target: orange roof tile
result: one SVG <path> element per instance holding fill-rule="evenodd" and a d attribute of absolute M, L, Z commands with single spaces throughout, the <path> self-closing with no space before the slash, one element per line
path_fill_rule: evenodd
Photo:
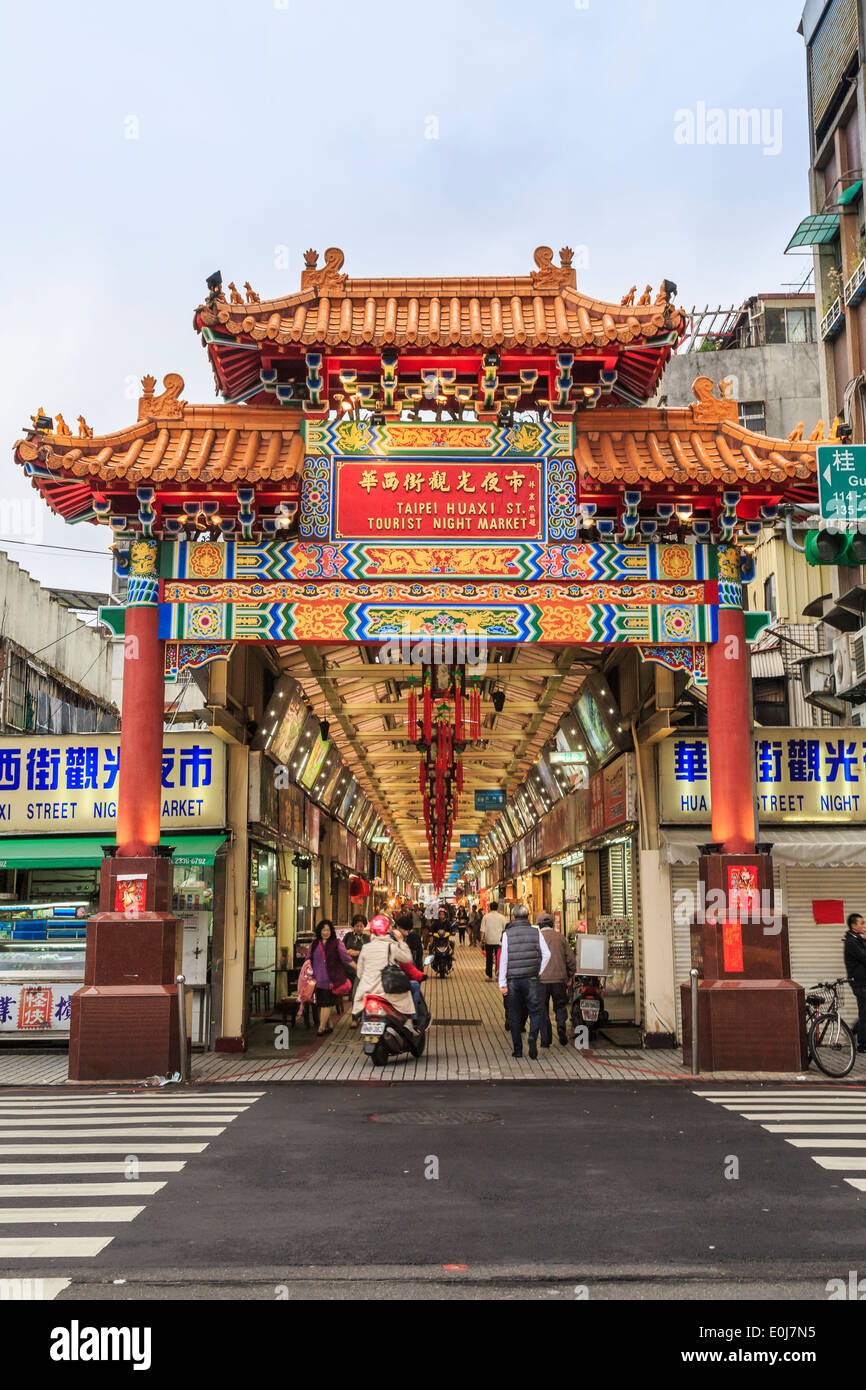
<path fill-rule="evenodd" d="M 749 431 L 736 422 L 736 404 L 733 418 L 699 422 L 700 405 L 681 409 L 643 409 L 588 412 L 576 416 L 575 459 L 579 475 L 599 483 L 637 487 L 649 483 L 696 483 L 702 486 L 782 484 L 794 482 L 816 482 L 816 444 L 775 440 Z"/>
<path fill-rule="evenodd" d="M 85 439 L 41 435 L 18 443 L 15 452 L 19 463 L 36 463 L 37 457 L 44 468 L 61 469 L 67 477 L 125 486 L 203 483 L 253 484 L 263 480 L 284 483 L 300 476 L 303 466 L 303 444 L 300 428 L 300 411 L 283 408 L 258 408 L 254 411 L 234 406 L 186 406 L 177 418 L 144 420 L 113 434 Z"/>
<path fill-rule="evenodd" d="M 344 254 L 334 247 L 325 253 L 325 268 L 304 271 L 301 292 L 264 302 L 232 303 L 220 295 L 196 310 L 196 326 L 260 343 L 335 348 L 441 348 L 526 349 L 533 348 L 598 349 L 644 341 L 685 327 L 685 315 L 660 294 L 650 305 L 611 305 L 578 292 L 567 248 L 560 267 L 553 266 L 551 249 L 540 246 L 535 254 L 538 271 L 523 277 L 351 279 L 339 273 Z"/>
<path fill-rule="evenodd" d="M 140 485 L 192 484 L 237 486 L 291 482 L 302 474 L 304 454 L 300 411 L 289 407 L 183 406 L 174 418 L 146 419 L 113 434 L 86 439 L 41 435 L 17 442 L 15 456 L 20 464 L 36 463 L 63 478 L 80 480 L 98 491 L 100 486 L 133 489 Z M 665 483 L 711 486 L 815 483 L 816 444 L 775 440 L 746 430 L 737 423 L 735 402 L 715 400 L 715 411 L 704 401 L 684 409 L 617 409 L 582 413 L 575 417 L 575 462 L 583 483 L 630 486 Z"/>

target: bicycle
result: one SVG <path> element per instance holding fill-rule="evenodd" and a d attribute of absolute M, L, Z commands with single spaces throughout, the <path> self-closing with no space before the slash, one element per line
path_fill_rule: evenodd
<path fill-rule="evenodd" d="M 839 995 L 842 986 L 850 982 L 846 976 L 835 981 L 820 983 L 806 994 L 806 1005 L 809 1054 L 824 1074 L 838 1079 L 847 1076 L 854 1067 L 857 1053 L 856 1039 L 851 1029 L 841 1016 Z"/>

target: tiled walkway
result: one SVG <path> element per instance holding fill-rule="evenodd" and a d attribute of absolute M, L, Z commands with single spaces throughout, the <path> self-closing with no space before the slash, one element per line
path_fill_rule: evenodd
<path fill-rule="evenodd" d="M 573 1081 L 689 1081 L 680 1050 L 623 1049 L 602 1042 L 585 1053 L 555 1041 L 549 1050 L 539 1049 L 538 1061 L 511 1058 L 511 1037 L 504 1032 L 503 999 L 496 983 L 485 980 L 483 956 L 479 950 L 458 947 L 455 969 L 446 980 L 431 978 L 424 988 L 433 1019 L 424 1056 L 417 1061 L 408 1056 L 377 1069 L 362 1052 L 359 1033 L 348 1028 L 348 1014 L 338 1021 L 333 1034 L 321 1040 L 301 1025 L 292 1032 L 288 1050 L 278 1049 L 279 1025 L 273 1024 L 274 1049 L 263 1056 L 260 1046 L 253 1055 L 195 1054 L 192 1069 L 194 1082 L 332 1081 L 337 1082 L 550 1080 Z M 0 1052 L 0 1087 L 66 1084 L 66 1052 L 35 1052 L 10 1046 Z M 791 1080 L 794 1074 L 718 1072 L 701 1081 Z M 847 1082 L 866 1084 L 866 1060 L 860 1058 Z M 835 1085 L 810 1066 L 804 1079 Z"/>

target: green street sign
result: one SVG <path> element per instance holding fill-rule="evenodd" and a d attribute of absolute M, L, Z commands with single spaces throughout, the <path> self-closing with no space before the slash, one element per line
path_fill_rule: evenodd
<path fill-rule="evenodd" d="M 820 513 L 823 520 L 836 523 L 841 528 L 854 528 L 861 520 L 866 522 L 866 446 L 839 443 L 817 447 L 817 467 L 820 496 Z"/>

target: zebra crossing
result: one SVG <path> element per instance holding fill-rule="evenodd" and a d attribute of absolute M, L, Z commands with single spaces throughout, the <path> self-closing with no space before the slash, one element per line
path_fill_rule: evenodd
<path fill-rule="evenodd" d="M 775 1088 L 699 1091 L 693 1093 L 725 1110 L 737 1113 L 741 1118 L 759 1123 L 769 1133 L 782 1136 L 789 1145 L 810 1152 L 811 1159 L 822 1169 L 841 1174 L 861 1174 L 843 1178 L 844 1182 L 857 1190 L 866 1192 L 866 1090 L 809 1086 Z"/>
<path fill-rule="evenodd" d="M 8 1092 L 0 1095 L 0 1297 L 4 1286 L 23 1282 L 9 1276 L 22 1270 L 22 1261 L 95 1258 L 116 1238 L 105 1227 L 119 1228 L 136 1219 L 172 1176 L 184 1170 L 190 1156 L 202 1154 L 233 1120 L 247 1111 L 263 1095 L 263 1091 L 225 1091 L 104 1093 L 70 1096 L 45 1093 L 20 1097 Z M 43 1297 L 54 1298 L 69 1281 L 55 1278 L 30 1281 L 47 1289 Z"/>

